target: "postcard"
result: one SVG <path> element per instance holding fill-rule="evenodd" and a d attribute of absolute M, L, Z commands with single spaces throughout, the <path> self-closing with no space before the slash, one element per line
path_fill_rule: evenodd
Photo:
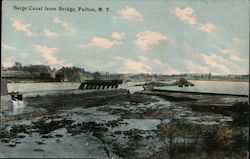
<path fill-rule="evenodd" d="M 249 158 L 249 25 L 249 0 L 129 0 L 2 0 L 1 78 L 0 141 L 0 158 L 155 158 L 178 159 L 222 159 Z"/>

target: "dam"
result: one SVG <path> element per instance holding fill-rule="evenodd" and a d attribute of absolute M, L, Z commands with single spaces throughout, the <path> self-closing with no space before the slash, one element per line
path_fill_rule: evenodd
<path fill-rule="evenodd" d="M 90 106 L 92 104 L 96 104 L 96 102 L 100 102 L 104 100 L 121 96 L 128 95 L 129 91 L 125 89 L 118 88 L 118 85 L 122 84 L 122 81 L 116 80 L 109 80 L 103 81 L 95 80 L 87 81 L 80 83 L 81 82 L 72 83 L 68 82 L 52 83 L 47 82 L 41 83 L 9 83 L 9 81 L 5 79 L 2 79 L 1 84 L 1 107 L 2 111 L 9 109 L 15 105 L 12 104 L 23 102 L 24 106 L 43 107 L 48 109 L 58 107 L 68 107 L 76 105 Z"/>

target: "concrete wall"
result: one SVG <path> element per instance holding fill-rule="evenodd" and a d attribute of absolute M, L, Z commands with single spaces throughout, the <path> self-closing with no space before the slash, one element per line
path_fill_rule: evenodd
<path fill-rule="evenodd" d="M 1 111 L 7 110 L 8 109 L 12 107 L 13 105 L 12 99 L 10 95 L 3 95 L 5 96 L 1 96 L 1 104 L 0 108 L 1 106 Z"/>
<path fill-rule="evenodd" d="M 86 107 L 90 106 L 94 106 L 103 105 L 106 101 L 111 99 L 115 99 L 119 97 L 126 97 L 129 93 L 129 91 L 125 89 L 114 89 L 110 90 L 75 90 L 61 91 L 57 93 L 47 93 L 46 95 L 42 95 L 36 94 L 38 95 L 30 94 L 25 94 L 23 95 L 24 105 L 29 106 L 38 107 L 42 107 L 52 111 L 55 110 L 62 108 L 68 108 L 78 106 L 86 106 Z"/>
<path fill-rule="evenodd" d="M 13 104 L 12 99 L 10 95 L 8 95 L 7 87 L 7 83 L 9 82 L 8 80 L 4 79 L 1 78 L 1 100 L 0 111 L 3 111 L 8 109 L 13 106 Z"/>
<path fill-rule="evenodd" d="M 74 89 L 78 89 L 81 83 L 75 82 L 41 82 L 39 83 L 8 83 L 7 86 L 9 92 L 13 91 L 16 92 L 16 91 L 23 92 L 39 91 L 56 90 L 61 90 Z"/>
<path fill-rule="evenodd" d="M 7 95 L 8 93 L 7 86 L 8 80 L 6 79 L 2 79 L 1 77 L 1 97 L 3 95 Z"/>

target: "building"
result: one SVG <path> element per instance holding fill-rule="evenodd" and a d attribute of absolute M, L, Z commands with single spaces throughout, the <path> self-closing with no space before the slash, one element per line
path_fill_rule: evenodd
<path fill-rule="evenodd" d="M 55 81 L 58 82 L 63 82 L 65 80 L 65 76 L 63 72 L 61 71 L 57 71 L 55 74 Z"/>

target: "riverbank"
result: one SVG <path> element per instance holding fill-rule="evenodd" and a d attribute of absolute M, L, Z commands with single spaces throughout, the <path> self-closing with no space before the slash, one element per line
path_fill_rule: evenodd
<path fill-rule="evenodd" d="M 155 90 L 147 91 L 142 91 L 138 93 L 140 94 L 155 95 L 161 97 L 174 103 L 178 105 L 188 107 L 196 111 L 210 112 L 223 114 L 228 115 L 231 111 L 232 105 L 239 102 L 243 102 L 248 103 L 248 96 L 246 95 L 241 95 L 223 94 L 209 93 L 189 92 L 177 91 L 169 90 L 165 90 L 153 89 Z"/>

